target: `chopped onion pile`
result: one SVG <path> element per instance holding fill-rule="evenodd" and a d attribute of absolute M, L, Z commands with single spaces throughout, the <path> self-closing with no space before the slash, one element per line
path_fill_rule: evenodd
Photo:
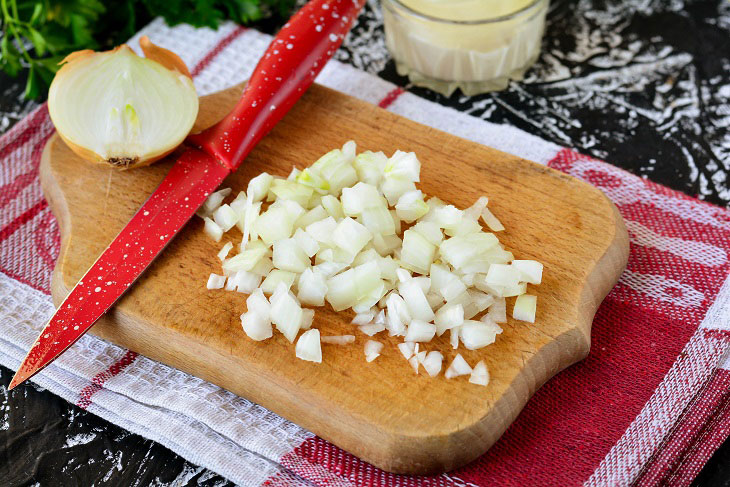
<path fill-rule="evenodd" d="M 447 379 L 469 374 L 469 382 L 487 386 L 490 377 L 484 360 L 471 367 L 459 353 L 446 367 L 441 351 L 418 349 L 448 331 L 450 347 L 477 350 L 492 344 L 503 330 L 498 324 L 507 322 L 507 298 L 516 297 L 512 318 L 534 324 L 537 296 L 527 294 L 527 284 L 541 284 L 543 265 L 535 260 L 515 260 L 513 254 L 503 248 L 495 234 L 484 230 L 480 221 L 495 233 L 505 228 L 487 207 L 488 199 L 482 196 L 470 207 L 463 210 L 418 191 L 421 163 L 414 154 L 398 151 L 389 158 L 382 153 L 364 152 L 357 155 L 352 140 L 301 171 L 295 168 L 286 179 L 264 173 L 250 180 L 248 188 L 229 203 L 223 203 L 232 191 L 225 188 L 210 195 L 197 214 L 205 221 L 204 231 L 216 242 L 236 226 L 244 236 L 238 247 L 228 241 L 218 253 L 224 275 L 211 274 L 207 288 L 248 293 L 247 310 L 241 317 L 243 329 L 252 340 L 270 339 L 275 328 L 294 344 L 297 358 L 314 362 L 322 361 L 321 343 L 344 345 L 355 342 L 354 335 L 320 337 L 319 330 L 311 327 L 315 311 L 307 307 L 330 306 L 336 311 L 351 309 L 356 313 L 351 323 L 370 338 L 384 332 L 403 339 L 397 348 L 417 375 L 421 367 L 432 378 L 443 371 Z M 368 338 L 363 351 L 368 363 L 381 355 L 384 343 Z"/>

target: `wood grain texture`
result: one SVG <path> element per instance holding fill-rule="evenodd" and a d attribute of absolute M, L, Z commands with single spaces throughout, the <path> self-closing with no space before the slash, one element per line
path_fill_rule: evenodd
<path fill-rule="evenodd" d="M 535 325 L 509 320 L 495 344 L 478 351 L 459 350 L 471 365 L 484 358 L 492 377 L 488 388 L 472 385 L 463 377 L 452 380 L 415 375 L 396 347 L 399 340 L 382 334 L 376 338 L 386 344 L 382 356 L 369 365 L 364 359 L 363 345 L 369 337 L 355 332 L 348 314 L 317 308 L 314 325 L 325 335 L 352 333 L 357 336 L 354 346 L 323 345 L 322 365 L 296 360 L 293 346 L 280 334 L 265 342 L 251 342 L 241 330 L 239 316 L 245 309 L 245 295 L 204 287 L 209 273 L 221 271 L 216 253 L 228 238 L 237 244 L 241 235 L 234 230 L 217 245 L 202 232 L 202 220 L 194 218 L 109 313 L 90 330 L 98 336 L 195 375 L 249 399 L 289 419 L 376 466 L 392 472 L 422 474 L 452 470 L 483 454 L 502 434 L 537 389 L 558 372 L 588 355 L 591 323 L 596 309 L 626 266 L 629 236 L 614 205 L 597 189 L 552 169 L 440 132 L 326 88 L 314 86 L 222 185 L 242 191 L 250 178 L 264 171 L 286 176 L 294 165 L 302 168 L 351 138 L 358 142 L 358 150 L 415 151 L 423 163 L 421 190 L 461 207 L 469 206 L 479 195 L 489 195 L 491 209 L 508 228 L 499 238 L 519 259 L 537 259 L 545 264 L 543 284 L 530 289 L 539 299 Z M 154 189 L 172 165 L 170 158 L 152 166 L 123 172 L 86 163 L 75 156 L 56 135 L 51 138 L 44 151 L 40 171 L 44 192 L 61 227 L 62 245 L 52 284 L 53 302 L 59 303 Z M 240 86 L 203 98 L 197 128 L 216 122 L 234 105 L 240 93 Z M 425 348 L 442 350 L 448 364 L 454 355 L 446 334 Z M 508 298 L 509 313 L 515 299 Z"/>

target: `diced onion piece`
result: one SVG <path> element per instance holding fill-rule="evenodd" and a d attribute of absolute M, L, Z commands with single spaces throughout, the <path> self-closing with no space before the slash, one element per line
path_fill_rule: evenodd
<path fill-rule="evenodd" d="M 415 231 L 408 229 L 404 234 L 401 255 L 401 265 L 409 269 L 422 274 L 427 274 L 434 259 L 436 247 Z"/>
<path fill-rule="evenodd" d="M 265 198 L 274 179 L 270 174 L 263 172 L 249 181 L 249 183 L 246 192 L 251 197 L 253 202 L 259 202 Z"/>
<path fill-rule="evenodd" d="M 208 196 L 206 200 L 200 208 L 197 213 L 200 216 L 204 217 L 212 215 L 218 208 L 222 203 L 226 196 L 230 194 L 232 190 L 231 188 L 224 188 L 220 190 L 212 193 Z"/>
<path fill-rule="evenodd" d="M 537 296 L 527 294 L 523 294 L 518 296 L 515 302 L 513 312 L 513 318 L 517 320 L 534 323 L 535 319 Z"/>
<path fill-rule="evenodd" d="M 482 360 L 477 363 L 474 367 L 469 380 L 470 383 L 478 385 L 487 386 L 489 382 L 490 377 L 485 362 Z"/>
<path fill-rule="evenodd" d="M 334 218 L 328 217 L 326 219 L 312 223 L 306 227 L 305 231 L 322 245 L 334 245 L 332 237 L 337 227 L 337 223 Z"/>
<path fill-rule="evenodd" d="M 436 311 L 445 303 L 441 295 L 435 292 L 430 292 L 426 294 L 426 298 L 429 304 L 434 311 Z"/>
<path fill-rule="evenodd" d="M 507 321 L 506 310 L 506 302 L 504 298 L 498 298 L 489 308 L 487 315 L 496 323 L 504 323 Z"/>
<path fill-rule="evenodd" d="M 204 217 L 204 232 L 214 240 L 214 241 L 219 242 L 224 232 L 220 226 L 208 217 Z"/>
<path fill-rule="evenodd" d="M 402 243 L 401 239 L 396 235 L 388 235 L 374 234 L 373 239 L 373 246 L 380 255 L 385 257 L 390 255 L 397 249 L 401 247 Z"/>
<path fill-rule="evenodd" d="M 440 245 L 443 240 L 444 236 L 442 231 L 437 224 L 427 221 L 420 221 L 411 228 L 422 236 L 430 243 L 437 246 Z"/>
<path fill-rule="evenodd" d="M 349 269 L 327 280 L 327 288 L 326 299 L 332 306 L 335 311 L 340 311 L 353 306 L 358 301 L 357 288 L 355 280 L 355 270 Z"/>
<path fill-rule="evenodd" d="M 254 225 L 256 221 L 259 217 L 262 203 L 260 202 L 253 203 L 252 195 L 250 192 L 247 197 L 246 206 L 244 213 L 239 219 L 238 225 L 243 234 L 242 241 L 242 247 L 245 247 L 250 239 L 254 240 L 258 239 L 258 232 L 255 230 Z M 241 223 L 243 224 L 241 229 Z"/>
<path fill-rule="evenodd" d="M 366 227 L 349 217 L 347 217 L 340 222 L 335 229 L 332 238 L 333 242 L 340 248 L 354 256 L 372 239 L 372 234 Z"/>
<path fill-rule="evenodd" d="M 316 329 L 310 329 L 302 334 L 297 341 L 295 348 L 296 357 L 306 361 L 309 361 L 317 363 L 321 363 L 322 357 L 320 339 L 320 332 Z"/>
<path fill-rule="evenodd" d="M 366 247 L 366 249 L 360 252 L 353 260 L 351 266 L 354 267 L 361 265 L 365 263 L 373 261 L 377 263 L 381 258 L 375 249 Z"/>
<path fill-rule="evenodd" d="M 406 341 L 419 342 L 428 342 L 432 340 L 436 332 L 436 326 L 430 323 L 415 319 L 413 319 L 408 326 L 405 338 Z"/>
<path fill-rule="evenodd" d="M 387 200 L 390 206 L 395 206 L 402 195 L 408 192 L 416 190 L 414 182 L 398 177 L 386 177 L 380 185 L 380 189 Z"/>
<path fill-rule="evenodd" d="M 253 293 L 259 286 L 263 276 L 246 271 L 241 270 L 236 272 L 228 277 L 228 282 L 236 291 L 247 294 Z"/>
<path fill-rule="evenodd" d="M 231 242 L 227 242 L 221 249 L 217 255 L 217 256 L 221 261 L 225 260 L 228 254 L 233 247 L 233 245 Z"/>
<path fill-rule="evenodd" d="M 236 225 L 237 221 L 239 220 L 239 216 L 229 205 L 223 204 L 213 213 L 213 217 L 216 224 L 225 232 L 226 232 Z"/>
<path fill-rule="evenodd" d="M 417 352 L 415 354 L 416 358 L 421 365 L 422 365 L 426 357 L 427 353 L 427 351 L 423 350 L 425 351 Z"/>
<path fill-rule="evenodd" d="M 224 261 L 222 265 L 224 272 L 231 274 L 240 270 L 251 271 L 256 265 L 267 253 L 267 248 L 258 247 L 248 248 L 237 255 Z"/>
<path fill-rule="evenodd" d="M 403 178 L 409 181 L 416 182 L 420 182 L 420 174 L 421 164 L 414 152 L 405 152 L 397 150 L 389 159 L 384 170 L 385 177 L 396 177 Z"/>
<path fill-rule="evenodd" d="M 280 284 L 284 284 L 287 291 L 291 288 L 297 276 L 295 273 L 278 269 L 273 269 L 267 276 L 261 284 L 261 290 L 266 294 L 273 294 L 279 285 Z"/>
<path fill-rule="evenodd" d="M 482 228 L 478 222 L 469 218 L 464 217 L 456 224 L 450 227 L 445 228 L 444 232 L 450 236 L 462 236 L 470 234 L 481 233 Z"/>
<path fill-rule="evenodd" d="M 350 188 L 343 188 L 341 198 L 342 208 L 345 215 L 353 217 L 362 214 L 365 209 L 373 207 L 380 206 L 381 195 L 375 186 L 363 182 L 359 182 Z"/>
<path fill-rule="evenodd" d="M 369 184 L 377 186 L 381 182 L 388 159 L 382 152 L 374 153 L 370 151 L 366 151 L 357 155 L 353 163 L 353 165 L 357 172 L 358 179 Z"/>
<path fill-rule="evenodd" d="M 447 369 L 444 376 L 448 379 L 464 375 L 471 374 L 472 369 L 469 365 L 461 355 L 462 354 L 457 354 Z"/>
<path fill-rule="evenodd" d="M 306 308 L 302 308 L 302 317 L 300 325 L 300 329 L 305 330 L 309 330 L 313 323 L 315 312 L 313 309 Z"/>
<path fill-rule="evenodd" d="M 494 343 L 497 334 L 501 333 L 502 329 L 494 323 L 484 322 L 470 320 L 466 320 L 460 329 L 460 338 L 466 349 L 471 350 L 475 350 Z"/>
<path fill-rule="evenodd" d="M 451 345 L 453 349 L 458 349 L 459 342 L 460 330 L 461 327 L 455 327 L 450 329 L 450 345 Z"/>
<path fill-rule="evenodd" d="M 429 277 L 425 276 L 419 276 L 417 277 L 413 277 L 412 279 L 420 288 L 424 294 L 424 295 L 430 292 L 430 288 L 431 282 Z"/>
<path fill-rule="evenodd" d="M 294 167 L 293 167 L 286 179 L 288 181 L 296 181 L 301 172 L 298 168 Z"/>
<path fill-rule="evenodd" d="M 306 228 L 311 224 L 325 219 L 329 216 L 325 209 L 320 205 L 316 205 L 310 210 L 306 212 L 300 216 L 296 219 L 294 224 L 294 228 Z"/>
<path fill-rule="evenodd" d="M 284 336 L 292 343 L 293 343 L 299 330 L 302 319 L 302 309 L 297 301 L 287 289 L 285 283 L 280 283 L 270 300 L 271 304 L 271 321 Z"/>
<path fill-rule="evenodd" d="M 502 288 L 501 297 L 509 297 L 518 296 L 526 293 L 526 289 L 527 285 L 524 281 L 515 286 Z"/>
<path fill-rule="evenodd" d="M 405 302 L 409 312 L 410 316 L 416 319 L 428 322 L 434 319 L 434 314 L 422 289 L 416 281 L 413 279 L 408 281 L 400 283 L 398 287 L 399 293 Z M 417 342 L 422 340 L 413 340 Z"/>
<path fill-rule="evenodd" d="M 342 188 L 350 186 L 357 181 L 357 173 L 341 150 L 335 149 L 320 157 L 311 167 L 315 169 L 327 180 L 330 185 L 330 194 L 339 195 Z"/>
<path fill-rule="evenodd" d="M 516 268 L 505 264 L 492 264 L 490 267 L 485 281 L 487 285 L 493 286 L 510 287 L 514 287 L 518 285 L 521 275 L 520 271 Z"/>
<path fill-rule="evenodd" d="M 400 295 L 393 293 L 387 298 L 387 321 L 386 326 L 391 336 L 398 336 L 404 334 L 406 328 L 406 324 L 410 322 L 411 318 L 406 305 L 403 299 Z"/>
<path fill-rule="evenodd" d="M 273 262 L 274 266 L 280 269 L 292 272 L 299 273 L 310 267 L 311 263 L 310 259 L 304 251 L 299 246 L 297 242 L 294 238 L 286 238 L 274 242 L 273 247 Z"/>
<path fill-rule="evenodd" d="M 276 241 L 281 239 L 290 237 L 293 229 L 293 222 L 286 208 L 272 205 L 267 211 L 258 216 L 253 225 L 253 227 L 258 235 L 267 245 L 271 245 Z"/>
<path fill-rule="evenodd" d="M 264 257 L 252 268 L 250 272 L 263 277 L 268 275 L 274 267 L 272 262 L 269 257 Z"/>
<path fill-rule="evenodd" d="M 294 201 L 303 207 L 306 206 L 313 193 L 313 188 L 300 184 L 295 181 L 279 179 L 274 179 L 269 190 L 272 193 L 276 196 L 277 201 L 286 200 L 290 200 Z"/>
<path fill-rule="evenodd" d="M 370 309 L 369 311 L 362 313 L 357 314 L 350 323 L 357 325 L 365 325 L 372 322 L 374 320 L 376 313 L 374 309 Z"/>
<path fill-rule="evenodd" d="M 442 228 L 449 228 L 457 225 L 463 219 L 463 211 L 452 205 L 444 205 L 433 210 L 433 221 Z"/>
<path fill-rule="evenodd" d="M 460 304 L 446 304 L 439 309 L 435 316 L 436 333 L 441 336 L 446 330 L 461 326 L 464 321 L 464 307 Z"/>
<path fill-rule="evenodd" d="M 313 267 L 313 269 L 319 272 L 328 278 L 334 276 L 347 267 L 347 265 L 345 264 L 332 261 L 333 262 L 323 262 Z"/>
<path fill-rule="evenodd" d="M 413 278 L 412 277 L 411 273 L 406 269 L 402 268 L 398 268 L 396 271 L 396 276 L 399 282 L 404 282 L 409 281 Z"/>
<path fill-rule="evenodd" d="M 397 277 L 396 273 L 399 268 L 398 263 L 392 259 L 389 255 L 388 257 L 380 257 L 376 260 L 380 269 L 381 278 L 387 280 L 391 281 L 395 281 Z"/>
<path fill-rule="evenodd" d="M 385 330 L 385 326 L 381 323 L 374 323 L 370 324 L 359 326 L 359 330 L 363 333 L 369 336 L 373 336 L 376 334 Z"/>
<path fill-rule="evenodd" d="M 373 234 L 388 235 L 394 235 L 396 232 L 396 228 L 391 213 L 385 205 L 380 205 L 364 209 L 360 215 L 359 219 L 364 226 Z"/>
<path fill-rule="evenodd" d="M 414 345 L 416 345 L 412 342 L 403 342 L 398 345 L 398 347 L 400 351 L 406 360 L 410 359 L 414 354 Z"/>
<path fill-rule="evenodd" d="M 296 181 L 301 184 L 312 188 L 321 194 L 325 194 L 330 188 L 330 183 L 314 168 L 310 167 L 305 169 L 296 176 Z"/>
<path fill-rule="evenodd" d="M 482 213 L 481 216 L 483 220 L 490 230 L 494 232 L 503 231 L 506 229 L 502 224 L 492 212 L 487 208 L 485 208 Z"/>
<path fill-rule="evenodd" d="M 417 356 L 413 355 L 410 359 L 408 359 L 409 364 L 411 365 L 414 370 L 416 374 L 419 374 L 419 368 L 420 364 L 419 364 Z"/>
<path fill-rule="evenodd" d="M 464 216 L 475 221 L 477 221 L 483 212 L 486 208 L 488 204 L 488 198 L 482 195 L 472 206 L 464 210 Z"/>
<path fill-rule="evenodd" d="M 458 269 L 463 267 L 477 259 L 479 255 L 490 250 L 493 247 L 499 245 L 498 239 L 492 234 L 488 233 L 477 233 L 459 236 L 455 236 L 444 241 L 439 248 L 439 252 L 443 260 Z"/>
<path fill-rule="evenodd" d="M 401 221 L 397 214 L 398 213 L 394 210 L 390 210 L 390 213 L 393 220 L 394 226 L 396 233 L 401 233 L 402 229 Z"/>
<path fill-rule="evenodd" d="M 436 351 L 430 351 L 423 360 L 422 364 L 424 368 L 430 377 L 434 377 L 438 375 L 442 369 L 443 356 L 440 352 Z"/>
<path fill-rule="evenodd" d="M 247 335 L 252 339 L 258 341 L 264 340 L 270 338 L 273 334 L 270 318 L 270 305 L 268 301 L 259 288 L 251 294 L 247 299 L 247 312 L 241 315 L 242 328 Z"/>
<path fill-rule="evenodd" d="M 372 340 L 368 340 L 364 346 L 364 351 L 367 362 L 371 362 L 377 358 L 382 350 L 384 345 L 382 343 Z"/>
<path fill-rule="evenodd" d="M 327 290 L 326 277 L 316 268 L 308 268 L 300 276 L 298 282 L 298 292 L 297 297 L 302 304 L 314 306 L 324 306 L 325 297 Z"/>
<path fill-rule="evenodd" d="M 468 291 L 470 298 L 476 309 L 478 313 L 483 311 L 489 307 L 495 302 L 495 298 L 491 295 L 478 291 L 470 289 Z"/>
<path fill-rule="evenodd" d="M 395 207 L 397 215 L 400 219 L 408 223 L 411 223 L 425 215 L 429 209 L 428 205 L 423 200 L 423 193 L 419 190 L 415 190 L 407 192 L 400 196 Z"/>
<path fill-rule="evenodd" d="M 211 273 L 208 279 L 207 284 L 207 289 L 220 289 L 224 287 L 226 281 L 226 277 L 224 274 L 223 276 Z"/>
<path fill-rule="evenodd" d="M 340 345 L 345 345 L 349 344 L 354 343 L 355 339 L 355 335 L 340 335 L 336 336 L 321 336 L 320 341 L 322 343 Z"/>
<path fill-rule="evenodd" d="M 325 210 L 329 215 L 336 219 L 341 219 L 345 216 L 343 211 L 341 202 L 334 196 L 330 195 L 322 196 L 320 204 Z"/>
<path fill-rule="evenodd" d="M 319 246 L 318 242 L 302 229 L 298 228 L 295 232 L 293 238 L 296 242 L 299 248 L 310 258 L 316 254 L 319 250 Z"/>
<path fill-rule="evenodd" d="M 542 280 L 543 264 L 533 260 L 513 260 L 511 265 L 515 267 L 520 271 L 521 275 L 520 280 L 532 284 L 540 284 Z"/>

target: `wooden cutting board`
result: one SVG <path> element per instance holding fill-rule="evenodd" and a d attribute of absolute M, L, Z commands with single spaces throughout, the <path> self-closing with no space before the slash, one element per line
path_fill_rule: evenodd
<path fill-rule="evenodd" d="M 386 344 L 382 356 L 372 363 L 364 361 L 363 344 L 368 339 L 349 324 L 351 315 L 318 308 L 314 322 L 324 335 L 355 334 L 356 342 L 349 346 L 323 345 L 322 365 L 296 360 L 293 346 L 280 333 L 264 343 L 248 340 L 241 328 L 239 316 L 245 309 L 245 294 L 205 289 L 208 274 L 221 271 L 216 254 L 226 240 L 241 241 L 236 229 L 220 243 L 212 242 L 203 232 L 202 219 L 194 218 L 111 311 L 90 330 L 98 336 L 216 384 L 264 406 L 384 470 L 421 475 L 451 470 L 480 456 L 500 437 L 535 391 L 558 372 L 589 354 L 591 324 L 595 311 L 626 266 L 629 237 L 616 207 L 596 188 L 544 166 L 440 132 L 324 87 L 314 86 L 222 185 L 239 191 L 245 188 L 249 179 L 263 171 L 286 176 L 294 164 L 301 168 L 352 138 L 358 143 L 358 150 L 415 151 L 423 164 L 421 189 L 459 207 L 469 207 L 481 194 L 490 197 L 490 207 L 507 228 L 499 238 L 519 259 L 537 259 L 545 264 L 543 285 L 530 288 L 539 297 L 536 324 L 509 321 L 495 344 L 478 351 L 458 350 L 471 365 L 484 358 L 492 376 L 488 388 L 469 384 L 466 376 L 451 380 L 415 374 L 395 346 L 400 341 L 383 333 L 375 337 Z M 61 226 L 62 247 L 51 286 L 55 304 L 60 302 L 160 182 L 172 164 L 168 159 L 149 167 L 122 172 L 80 161 L 55 134 L 46 145 L 40 169 L 44 192 Z M 241 86 L 202 98 L 198 129 L 216 122 L 235 104 Z M 425 348 L 444 351 L 446 367 L 454 356 L 446 334 Z M 507 301 L 510 315 L 514 297 Z"/>

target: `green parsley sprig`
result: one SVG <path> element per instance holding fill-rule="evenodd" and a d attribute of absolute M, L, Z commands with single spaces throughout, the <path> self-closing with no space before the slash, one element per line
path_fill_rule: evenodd
<path fill-rule="evenodd" d="M 125 0 L 113 2 L 103 2 L 99 0 L 0 0 L 0 25 L 2 32 L 0 42 L 0 70 L 14 78 L 27 70 L 26 98 L 33 99 L 44 97 L 61 60 L 70 53 L 82 49 L 105 50 L 122 43 L 156 16 L 162 16 L 169 25 L 184 23 L 197 27 L 207 26 L 215 29 L 222 21 L 230 19 L 243 25 L 272 15 L 287 18 L 296 0 Z"/>

